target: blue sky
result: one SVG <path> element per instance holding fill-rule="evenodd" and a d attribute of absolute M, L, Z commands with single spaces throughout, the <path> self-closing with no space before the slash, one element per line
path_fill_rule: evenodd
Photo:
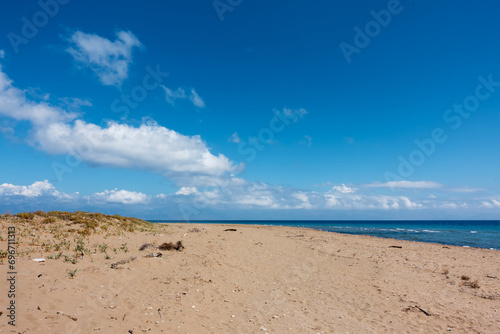
<path fill-rule="evenodd" d="M 157 219 L 499 219 L 500 207 L 500 131 L 500 27 L 497 4 L 418 1 L 283 1 L 277 2 L 240 0 L 119 2 L 45 0 L 4 4 L 0 16 L 0 212 L 61 209 L 97 211 Z"/>

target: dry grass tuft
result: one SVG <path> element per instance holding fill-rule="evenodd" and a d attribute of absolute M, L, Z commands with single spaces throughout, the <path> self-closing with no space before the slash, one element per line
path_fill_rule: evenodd
<path fill-rule="evenodd" d="M 465 281 L 463 282 L 463 286 L 467 286 L 474 289 L 479 289 L 480 287 L 480 286 L 477 280 L 473 281 Z"/>
<path fill-rule="evenodd" d="M 172 242 L 166 243 L 164 243 L 158 247 L 158 249 L 163 250 L 175 250 L 180 251 L 185 248 L 184 247 L 182 244 L 182 241 L 178 241 L 176 244 L 170 243 Z"/>

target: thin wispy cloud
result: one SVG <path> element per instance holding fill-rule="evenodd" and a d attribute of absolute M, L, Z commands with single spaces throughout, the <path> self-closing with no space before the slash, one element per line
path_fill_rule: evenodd
<path fill-rule="evenodd" d="M 299 144 L 305 145 L 309 147 L 312 145 L 312 139 L 309 135 L 305 135 L 303 139 L 299 141 Z"/>
<path fill-rule="evenodd" d="M 81 67 L 90 69 L 96 74 L 103 85 L 116 86 L 121 86 L 124 80 L 128 78 L 129 68 L 132 62 L 132 57 L 133 49 L 142 45 L 135 35 L 128 31 L 118 31 L 116 34 L 116 39 L 113 41 L 95 34 L 90 34 L 79 31 L 75 31 L 68 40 L 69 46 L 66 51 L 71 55 L 77 64 Z"/>
<path fill-rule="evenodd" d="M 185 90 L 179 87 L 178 89 L 174 91 L 163 85 L 161 86 L 164 90 L 166 95 L 166 99 L 169 104 L 173 106 L 175 105 L 175 100 L 180 99 L 185 99 L 186 97 Z"/>
<path fill-rule="evenodd" d="M 237 143 L 237 144 L 241 143 L 241 140 L 236 131 L 228 140 L 230 142 Z"/>
<path fill-rule="evenodd" d="M 189 99 L 193 105 L 199 108 L 205 108 L 205 103 L 201 97 L 196 93 L 195 89 L 191 89 L 189 94 L 186 94 L 186 92 L 183 88 L 179 87 L 175 90 L 173 90 L 163 85 L 161 85 L 165 92 L 166 96 L 166 100 L 170 105 L 175 106 L 176 100 L 184 100 Z"/>
<path fill-rule="evenodd" d="M 378 188 L 388 188 L 409 189 L 436 189 L 444 187 L 440 183 L 429 181 L 390 181 L 392 182 L 380 183 L 373 183 L 364 185 L 365 187 Z"/>
<path fill-rule="evenodd" d="M 60 98 L 61 103 L 61 107 L 65 109 L 70 111 L 77 112 L 83 107 L 91 107 L 92 105 L 91 101 L 86 99 L 74 98 Z"/>
<path fill-rule="evenodd" d="M 485 191 L 488 189 L 481 188 L 477 188 L 464 187 L 460 188 L 452 188 L 447 191 L 458 193 L 473 193 Z"/>
<path fill-rule="evenodd" d="M 205 103 L 201 97 L 199 96 L 195 90 L 196 89 L 191 89 L 191 94 L 189 97 L 192 103 L 196 106 L 200 108 L 204 108 L 205 107 Z"/>

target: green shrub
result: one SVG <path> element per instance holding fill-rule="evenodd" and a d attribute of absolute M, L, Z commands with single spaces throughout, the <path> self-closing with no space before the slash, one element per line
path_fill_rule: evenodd
<path fill-rule="evenodd" d="M 23 213 L 19 213 L 18 212 L 17 217 L 28 220 L 31 219 L 33 219 L 35 217 L 35 213 L 21 212 Z"/>
<path fill-rule="evenodd" d="M 58 220 L 57 219 L 53 217 L 47 217 L 41 222 L 45 224 L 54 223 Z"/>

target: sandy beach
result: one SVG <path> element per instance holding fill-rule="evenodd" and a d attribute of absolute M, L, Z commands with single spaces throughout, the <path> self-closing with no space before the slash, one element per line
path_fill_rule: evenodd
<path fill-rule="evenodd" d="M 239 225 L 189 224 L 140 224 L 132 228 L 137 222 L 120 223 L 118 219 L 94 216 L 79 222 L 37 216 L 23 218 L 2 216 L 0 250 L 5 251 L 8 245 L 8 227 L 16 226 L 17 253 L 15 289 L 16 327 L 8 326 L 9 284 L 1 284 L 0 332 L 6 333 L 339 333 L 500 333 L 500 251 L 339 234 L 301 228 Z M 0 267 L 3 282 L 9 270 L 7 258 L 3 258 Z M 34 258 L 44 258 L 45 262 L 35 262 Z M 165 243 L 172 243 L 171 247 L 161 246 Z M 81 232 L 85 225 L 89 233 Z M 175 247 L 180 240 L 183 247 Z"/>

